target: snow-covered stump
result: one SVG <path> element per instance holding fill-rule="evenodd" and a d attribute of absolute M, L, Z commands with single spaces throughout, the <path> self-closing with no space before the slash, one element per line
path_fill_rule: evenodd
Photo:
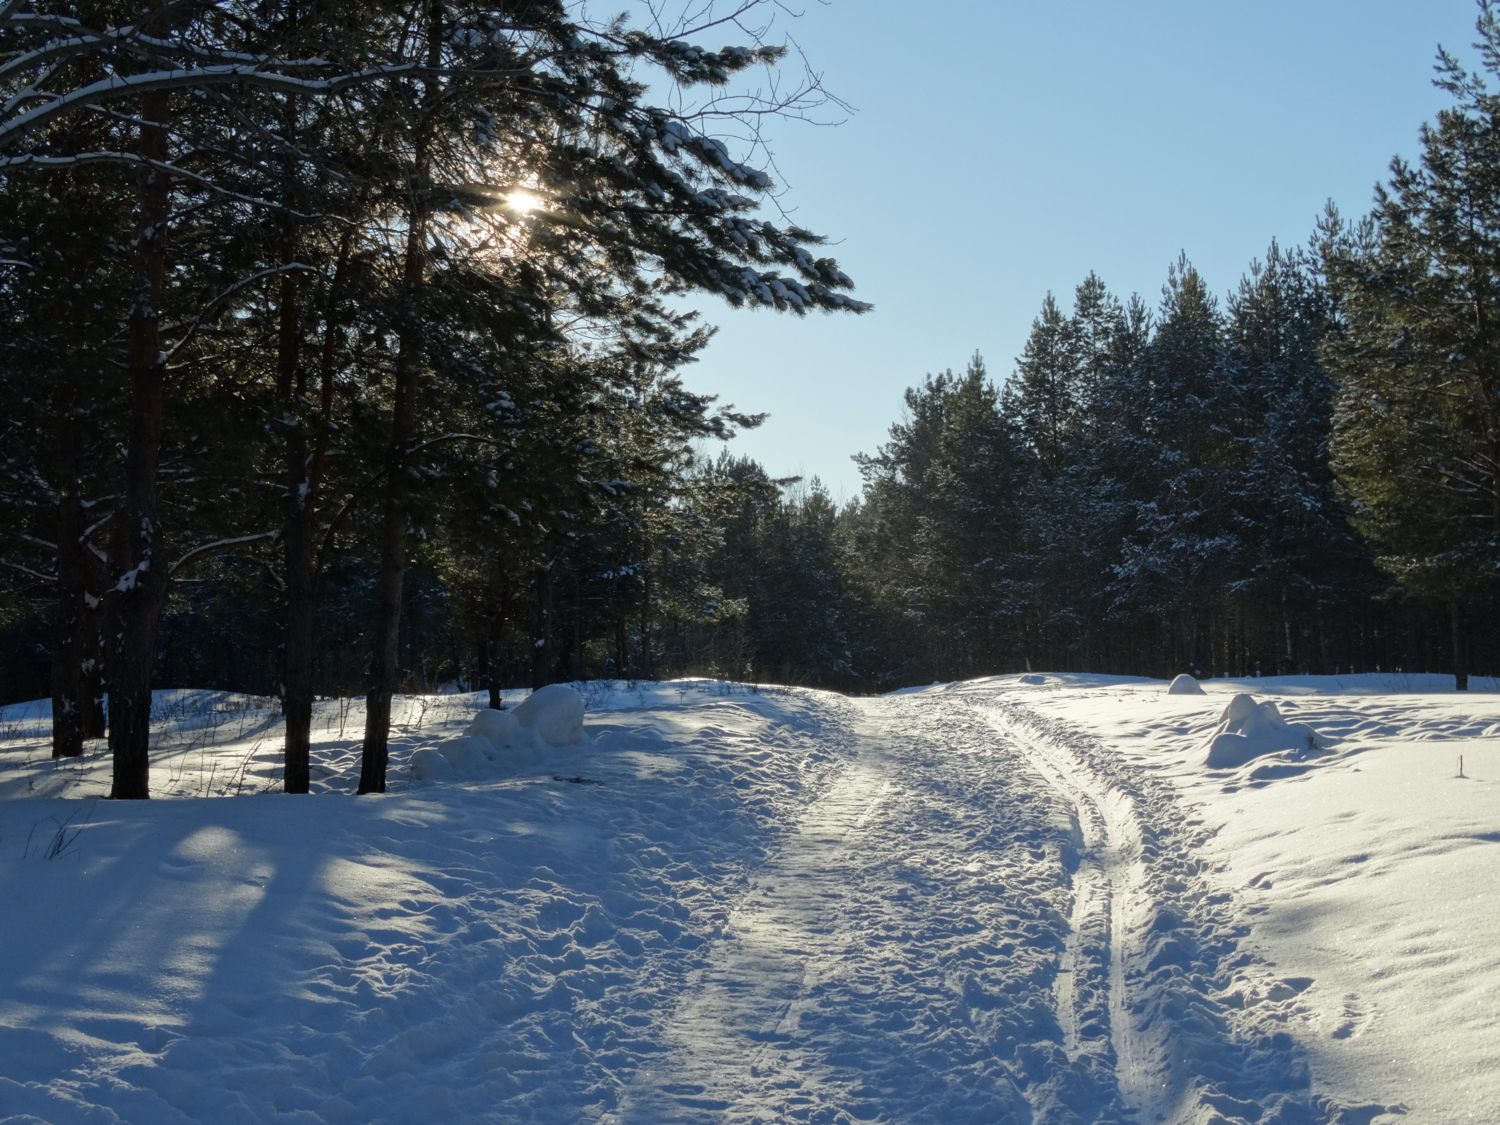
<path fill-rule="evenodd" d="M 1318 748 L 1317 736 L 1310 726 L 1300 723 L 1286 723 L 1274 702 L 1257 703 L 1250 694 L 1234 695 L 1224 712 L 1219 725 L 1210 739 L 1205 765 L 1212 769 L 1235 769 L 1258 757 L 1289 750 L 1313 750 Z"/>

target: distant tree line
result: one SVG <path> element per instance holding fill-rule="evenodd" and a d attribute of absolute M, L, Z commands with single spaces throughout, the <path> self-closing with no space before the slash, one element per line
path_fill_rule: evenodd
<path fill-rule="evenodd" d="M 748 499 L 722 521 L 726 543 L 712 574 L 746 609 L 740 622 L 713 624 L 721 667 L 743 660 L 761 674 L 862 690 L 1024 669 L 1195 676 L 1382 671 L 1451 672 L 1464 690 L 1472 667 L 1495 672 L 1500 656 L 1500 98 L 1446 53 L 1440 53 L 1438 85 L 1454 99 L 1422 133 L 1419 164 L 1397 159 L 1369 217 L 1349 225 L 1330 207 L 1306 249 L 1272 247 L 1221 305 L 1185 256 L 1170 268 L 1159 306 L 1119 300 L 1092 274 L 1077 287 L 1070 310 L 1047 297 L 1012 376 L 997 388 L 977 355 L 964 373 L 929 377 L 906 393 L 904 414 L 876 454 L 860 457 L 864 496 L 838 513 L 818 489 L 778 497 L 755 465 L 726 461 L 707 475 L 746 481 Z M 1500 21 L 1485 0 L 1477 23 L 1484 70 L 1500 76 Z"/>

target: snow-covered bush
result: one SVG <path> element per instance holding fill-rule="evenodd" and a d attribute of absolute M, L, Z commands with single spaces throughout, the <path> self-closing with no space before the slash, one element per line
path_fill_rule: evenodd
<path fill-rule="evenodd" d="M 1250 694 L 1237 694 L 1231 700 L 1210 740 L 1205 765 L 1215 769 L 1236 768 L 1259 756 L 1280 751 L 1316 749 L 1318 745 L 1315 733 L 1307 724 L 1285 722 L 1274 702 L 1257 703 Z"/>

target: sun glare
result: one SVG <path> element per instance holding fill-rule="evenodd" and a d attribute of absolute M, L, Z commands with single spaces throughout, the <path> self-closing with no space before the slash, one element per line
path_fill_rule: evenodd
<path fill-rule="evenodd" d="M 544 201 L 529 192 L 522 190 L 517 190 L 509 193 L 505 198 L 510 208 L 523 215 L 528 214 L 542 207 Z"/>

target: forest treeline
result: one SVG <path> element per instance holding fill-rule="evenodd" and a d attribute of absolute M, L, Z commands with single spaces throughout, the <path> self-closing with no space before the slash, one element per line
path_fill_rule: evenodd
<path fill-rule="evenodd" d="M 1015 369 L 996 381 L 980 359 L 911 387 L 885 445 L 859 459 L 865 490 L 841 507 L 815 482 L 776 480 L 751 459 L 699 451 L 759 421 L 683 384 L 712 333 L 679 309 L 693 292 L 785 311 L 865 312 L 811 232 L 754 215 L 776 186 L 754 157 L 762 121 L 816 112 L 822 90 L 736 86 L 782 56 L 739 20 L 747 45 L 705 51 L 699 25 L 594 23 L 570 3 L 287 3 L 3 6 L 0 15 L 0 260 L 0 504 L 5 512 L 0 698 L 53 697 L 57 754 L 107 733 L 116 764 L 115 796 L 144 796 L 150 688 L 203 686 L 281 696 L 287 716 L 287 789 L 306 792 L 310 711 L 316 695 L 367 698 L 363 792 L 383 789 L 390 695 L 453 683 L 491 691 L 568 679 L 707 675 L 862 691 L 1015 670 L 1216 675 L 1493 670 L 1500 513 L 1500 101 L 1446 55 L 1439 80 L 1453 102 L 1421 136 L 1421 161 L 1395 163 L 1369 217 L 1347 223 L 1330 210 L 1305 248 L 1272 248 L 1221 301 L 1184 256 L 1168 270 L 1160 302 L 1119 298 L 1091 274 L 1067 301 L 1046 298 Z M 1500 73 L 1500 30 L 1487 2 L 1478 21 L 1487 71 Z"/>

